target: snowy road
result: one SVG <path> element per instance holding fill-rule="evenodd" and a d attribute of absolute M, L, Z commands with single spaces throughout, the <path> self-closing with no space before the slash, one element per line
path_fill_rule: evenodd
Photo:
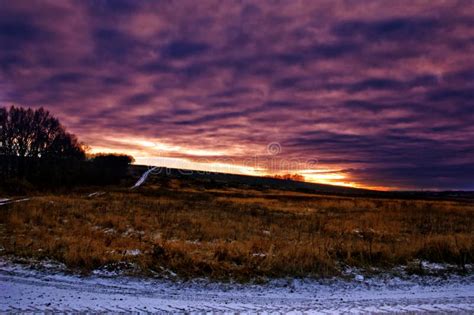
<path fill-rule="evenodd" d="M 138 180 L 135 184 L 135 185 L 130 188 L 133 189 L 134 189 L 141 186 L 147 179 L 150 174 L 154 171 L 158 169 L 160 167 L 153 167 L 144 172 L 143 174 Z"/>
<path fill-rule="evenodd" d="M 455 277 L 449 280 L 430 279 L 404 280 L 393 278 L 345 282 L 340 280 L 323 283 L 312 281 L 280 280 L 264 285 L 218 284 L 208 283 L 203 281 L 194 283 L 177 283 L 161 280 L 143 280 L 125 277 L 111 278 L 94 276 L 82 277 L 42 271 L 33 271 L 20 266 L 1 262 L 0 267 L 0 311 L 148 311 L 155 312 L 166 311 L 175 312 L 179 311 L 200 312 L 205 311 L 228 312 L 310 312 L 321 313 L 417 312 L 474 313 L 474 288 L 473 277 Z"/>

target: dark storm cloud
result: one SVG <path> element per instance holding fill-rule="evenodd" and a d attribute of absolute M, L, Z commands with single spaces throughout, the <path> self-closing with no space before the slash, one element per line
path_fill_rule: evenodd
<path fill-rule="evenodd" d="M 66 73 L 62 73 L 56 74 L 52 76 L 45 81 L 46 84 L 50 84 L 53 88 L 58 86 L 56 85 L 67 84 L 77 84 L 82 82 L 87 79 L 87 75 L 81 73 L 71 72 L 64 72 Z"/>
<path fill-rule="evenodd" d="M 123 104 L 127 106 L 134 105 L 142 104 L 146 104 L 152 100 L 154 96 L 154 94 L 148 93 L 137 93 L 139 94 L 135 94 L 128 97 L 123 101 Z"/>
<path fill-rule="evenodd" d="M 87 7 L 92 15 L 96 14 L 99 15 L 124 14 L 132 14 L 136 12 L 136 11 L 140 9 L 140 5 L 138 1 L 122 0 L 95 0 L 93 1 L 89 1 L 84 3 Z"/>
<path fill-rule="evenodd" d="M 7 51 L 16 51 L 23 48 L 26 48 L 28 44 L 32 42 L 50 40 L 54 37 L 53 33 L 44 30 L 40 28 L 32 22 L 28 20 L 30 18 L 26 16 L 16 18 L 12 16 L 5 16 L 4 14 L 0 14 L 0 43 L 2 46 L 2 50 Z"/>
<path fill-rule="evenodd" d="M 473 105 L 474 95 L 474 91 L 472 88 L 466 89 L 449 88 L 447 89 L 442 89 L 434 91 L 428 95 L 428 100 L 436 102 L 442 102 L 446 101 L 457 102 L 467 102 Z"/>
<path fill-rule="evenodd" d="M 268 143 L 277 142 L 283 146 L 279 157 L 286 159 L 317 159 L 320 163 L 314 173 L 342 175 L 345 181 L 363 185 L 413 188 L 474 189 L 474 93 L 474 4 L 469 1 L 447 2 L 398 1 L 394 2 L 367 1 L 362 3 L 339 1 L 268 2 L 206 1 L 142 1 L 114 0 L 41 2 L 0 0 L 0 101 L 2 105 L 46 106 L 74 132 L 91 146 L 130 149 L 140 148 L 140 143 L 121 143 L 120 139 L 147 139 L 180 148 L 162 154 L 199 160 L 200 150 L 240 162 L 256 154 L 265 154 Z"/>
<path fill-rule="evenodd" d="M 416 40 L 414 41 L 424 40 L 434 35 L 440 27 L 441 22 L 435 18 L 413 17 L 415 18 L 392 18 L 376 21 L 368 21 L 354 20 L 346 21 L 336 24 L 333 29 L 333 33 L 338 36 L 351 38 L 360 36 L 369 41 L 387 41 L 394 40 L 399 41 Z"/>
<path fill-rule="evenodd" d="M 165 57 L 173 58 L 176 59 L 180 59 L 190 57 L 194 55 L 198 55 L 203 53 L 209 49 L 209 45 L 204 43 L 185 41 L 173 41 L 166 46 L 163 53 Z"/>
<path fill-rule="evenodd" d="M 343 56 L 347 56 L 355 53 L 359 53 L 361 48 L 360 46 L 354 43 L 350 42 L 336 42 L 338 43 L 322 44 L 316 44 L 309 47 L 299 47 L 296 52 L 278 54 L 274 57 L 280 61 L 286 64 L 300 64 L 302 63 L 320 59 L 335 59 Z"/>

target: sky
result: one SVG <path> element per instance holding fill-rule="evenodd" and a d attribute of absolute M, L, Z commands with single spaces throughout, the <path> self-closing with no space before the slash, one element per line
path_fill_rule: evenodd
<path fill-rule="evenodd" d="M 134 156 L 137 163 L 257 175 L 296 173 L 303 175 L 307 181 L 383 189 L 467 189 L 474 190 L 474 1 L 289 1 L 152 1 L 96 0 L 92 1 L 0 0 L 0 106 L 45 107 L 94 152 L 125 152 Z"/>

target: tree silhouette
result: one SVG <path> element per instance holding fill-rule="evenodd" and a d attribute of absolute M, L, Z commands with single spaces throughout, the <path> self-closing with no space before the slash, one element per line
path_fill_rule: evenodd
<path fill-rule="evenodd" d="M 26 109 L 12 106 L 8 109 L 4 108 L 0 108 L 0 155 L 10 156 L 36 158 L 68 158 L 85 159 L 85 154 L 84 149 L 73 134 L 68 133 L 60 123 L 58 119 L 52 116 L 50 112 L 41 108 L 34 110 L 30 108 Z"/>
<path fill-rule="evenodd" d="M 299 174 L 285 174 L 283 175 L 276 175 L 272 176 L 273 178 L 286 180 L 299 181 L 305 181 L 305 177 Z"/>
<path fill-rule="evenodd" d="M 57 119 L 46 110 L 42 108 L 34 110 L 16 107 L 0 108 L 0 190 L 13 194 L 24 194 L 36 189 L 62 189 L 82 185 L 94 185 L 117 184 L 127 177 L 130 163 L 134 161 L 131 156 L 123 155 L 100 155 L 92 156 L 86 159 L 84 145 L 80 143 L 74 135 L 67 132 Z"/>

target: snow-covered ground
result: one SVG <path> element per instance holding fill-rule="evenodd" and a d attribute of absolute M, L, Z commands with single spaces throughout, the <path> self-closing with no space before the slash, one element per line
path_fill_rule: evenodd
<path fill-rule="evenodd" d="M 159 168 L 157 167 L 153 167 L 144 172 L 143 174 L 131 189 L 134 189 L 142 185 L 147 179 L 150 174 L 151 173 L 157 169 Z"/>
<path fill-rule="evenodd" d="M 87 197 L 91 198 L 94 197 L 98 197 L 103 195 L 107 193 L 105 192 L 100 191 L 98 192 L 94 192 L 87 195 Z"/>
<path fill-rule="evenodd" d="M 132 278 L 123 276 L 116 277 L 67 275 L 52 266 L 44 266 L 42 271 L 31 269 L 0 260 L 0 312 L 17 311 L 64 311 L 68 312 L 83 311 L 121 311 L 158 312 L 162 311 L 181 312 L 260 312 L 355 313 L 407 312 L 474 313 L 474 276 L 453 276 L 447 279 L 428 277 L 414 277 L 405 280 L 395 277 L 380 277 L 368 279 L 360 275 L 355 274 L 352 281 L 336 280 L 328 280 L 321 282 L 313 280 L 275 280 L 263 285 L 225 284 L 212 283 L 202 280 L 191 282 L 173 282 L 165 280 Z"/>
<path fill-rule="evenodd" d="M 16 199 L 4 198 L 0 198 L 0 206 L 1 206 L 13 203 L 22 202 L 30 200 L 30 198 L 20 198 Z"/>

